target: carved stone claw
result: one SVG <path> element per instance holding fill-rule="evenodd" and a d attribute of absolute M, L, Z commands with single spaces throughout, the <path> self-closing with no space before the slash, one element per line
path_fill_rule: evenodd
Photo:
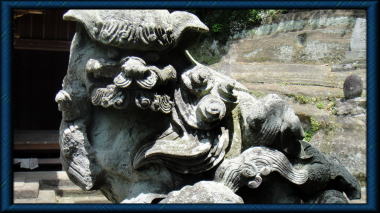
<path fill-rule="evenodd" d="M 64 131 L 64 134 L 67 134 L 65 135 L 73 133 L 79 129 L 79 126 L 74 122 L 70 123 L 69 123 L 67 127 Z"/>
<path fill-rule="evenodd" d="M 69 124 L 69 129 L 73 132 L 77 130 L 78 130 L 79 126 L 78 128 L 78 125 L 74 124 L 70 125 Z"/>
<path fill-rule="evenodd" d="M 71 102 L 71 98 L 69 94 L 64 90 L 60 90 L 57 94 L 55 98 L 55 101 L 58 102 L 66 100 L 70 100 Z"/>
<path fill-rule="evenodd" d="M 68 93 L 64 90 L 60 90 L 55 97 L 55 102 L 58 103 L 58 107 L 59 111 L 68 111 L 72 104 L 72 100 L 70 94 Z"/>
<path fill-rule="evenodd" d="M 266 166 L 265 167 L 264 166 L 260 172 L 260 174 L 266 176 L 270 174 L 272 172 L 270 168 Z"/>
<path fill-rule="evenodd" d="M 248 182 L 247 186 L 248 184 L 248 188 L 249 187 L 253 189 L 257 188 L 261 185 L 262 181 L 262 179 L 260 175 L 261 174 L 259 174 L 255 176 L 254 180 Z"/>

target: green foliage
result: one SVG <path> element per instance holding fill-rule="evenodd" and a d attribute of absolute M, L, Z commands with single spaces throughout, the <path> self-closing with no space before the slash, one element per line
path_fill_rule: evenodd
<path fill-rule="evenodd" d="M 196 15 L 203 23 L 209 27 L 209 33 L 203 34 L 200 38 L 198 45 L 189 48 L 189 50 L 194 57 L 201 63 L 209 65 L 218 62 L 227 52 L 229 48 L 228 40 L 235 36 L 239 37 L 244 31 L 260 25 L 263 20 L 277 16 L 278 14 L 286 12 L 285 10 L 274 10 L 252 9 L 205 9 L 191 9 L 187 11 Z M 209 45 L 204 46 L 204 44 L 213 44 L 215 43 L 211 49 Z M 263 61 L 267 61 L 267 59 L 263 58 Z"/>
<path fill-rule="evenodd" d="M 311 142 L 310 141 L 313 135 L 310 131 L 305 131 L 305 136 L 303 140 L 307 142 Z"/>
<path fill-rule="evenodd" d="M 318 102 L 317 104 L 316 102 L 316 107 L 319 109 L 324 109 L 325 107 L 324 103 L 322 102 Z"/>
<path fill-rule="evenodd" d="M 331 114 L 336 115 L 336 98 L 338 97 L 315 97 L 299 95 L 292 94 L 288 94 L 287 96 L 293 98 L 294 101 L 301 104 L 313 104 L 319 109 L 323 109 L 329 111 Z"/>
<path fill-rule="evenodd" d="M 310 118 L 311 124 L 311 131 L 316 132 L 321 128 L 321 124 L 314 118 L 312 117 Z"/>
<path fill-rule="evenodd" d="M 336 112 L 335 106 L 336 108 L 336 102 L 334 101 L 329 101 L 326 107 L 327 110 L 331 112 L 334 112 L 334 109 Z"/>
<path fill-rule="evenodd" d="M 249 13 L 248 16 L 248 21 L 252 23 L 257 23 L 261 22 L 261 19 L 259 13 L 260 15 L 260 10 L 252 9 L 247 13 Z"/>
<path fill-rule="evenodd" d="M 310 97 L 306 96 L 299 95 L 295 95 L 294 97 L 295 101 L 301 104 L 305 104 L 310 103 L 312 102 Z"/>
<path fill-rule="evenodd" d="M 220 24 L 216 23 L 218 24 L 213 24 L 211 28 L 211 31 L 215 33 L 221 32 L 223 30 L 223 26 L 224 25 Z"/>
<path fill-rule="evenodd" d="M 285 10 L 274 10 L 252 9 L 192 9 L 187 11 L 199 16 L 197 17 L 210 28 L 210 34 L 209 36 L 221 42 L 225 43 L 229 37 L 235 33 L 238 33 L 245 29 L 249 29 L 259 25 L 262 21 L 268 17 L 273 17 L 285 12 Z"/>
<path fill-rule="evenodd" d="M 321 98 L 317 97 L 306 96 L 300 95 L 298 95 L 290 94 L 286 96 L 291 97 L 296 101 L 294 102 L 297 102 L 301 104 L 312 104 L 316 102 L 321 100 Z"/>
<path fill-rule="evenodd" d="M 310 119 L 311 125 L 310 130 L 309 128 L 306 132 L 305 130 L 305 136 L 304 140 L 308 142 L 310 142 L 310 141 L 315 134 L 315 133 L 321 129 L 321 125 L 320 122 L 318 122 L 315 118 L 311 117 Z"/>
<path fill-rule="evenodd" d="M 256 97 L 261 97 L 265 95 L 266 94 L 262 92 L 257 90 L 250 90 L 250 94 Z"/>

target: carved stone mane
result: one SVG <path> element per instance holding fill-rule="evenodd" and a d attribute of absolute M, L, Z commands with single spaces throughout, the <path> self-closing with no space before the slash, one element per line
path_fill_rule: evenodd
<path fill-rule="evenodd" d="M 120 48 L 146 50 L 154 50 L 161 51 L 174 46 L 178 41 L 185 30 L 189 30 L 207 32 L 208 28 L 195 16 L 189 13 L 178 11 L 170 13 L 166 10 L 79 10 L 71 10 L 64 15 L 64 20 L 76 21 L 82 23 L 85 27 L 88 33 L 91 38 L 104 44 L 114 46 Z"/>

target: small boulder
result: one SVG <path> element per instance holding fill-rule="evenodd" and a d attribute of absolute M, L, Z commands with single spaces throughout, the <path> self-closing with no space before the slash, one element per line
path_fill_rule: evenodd
<path fill-rule="evenodd" d="M 351 99 L 356 97 L 360 97 L 362 93 L 363 89 L 363 82 L 361 78 L 357 75 L 356 74 L 352 74 L 345 79 L 343 87 L 345 100 L 346 99 Z"/>

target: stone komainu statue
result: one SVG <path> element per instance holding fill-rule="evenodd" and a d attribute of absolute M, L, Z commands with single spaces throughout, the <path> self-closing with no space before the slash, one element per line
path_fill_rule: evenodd
<path fill-rule="evenodd" d="M 198 37 L 209 29 L 194 15 L 186 12 L 176 11 L 170 13 L 166 10 L 69 10 L 63 19 L 78 22 L 76 32 L 72 42 L 68 70 L 63 82 L 63 88 L 55 97 L 63 116 L 60 128 L 60 146 L 62 163 L 71 180 L 85 190 L 100 190 L 110 201 L 128 203 L 136 202 L 144 203 L 347 203 L 345 195 L 350 199 L 360 199 L 360 188 L 356 179 L 342 166 L 302 140 L 304 136 L 300 121 L 288 104 L 277 95 L 271 94 L 259 99 L 253 97 L 243 85 L 195 61 L 186 50 Z"/>

